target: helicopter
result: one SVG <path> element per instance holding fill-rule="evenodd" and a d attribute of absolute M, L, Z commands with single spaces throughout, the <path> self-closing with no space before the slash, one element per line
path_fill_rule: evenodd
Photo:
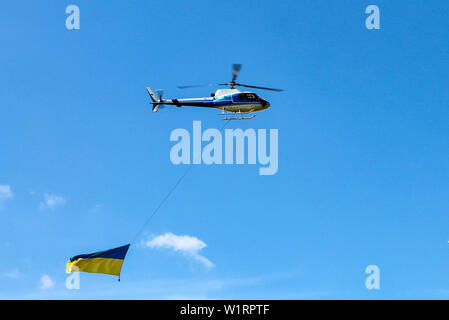
<path fill-rule="evenodd" d="M 151 99 L 151 103 L 153 106 L 153 112 L 158 112 L 159 109 L 169 105 L 180 107 L 184 106 L 212 108 L 222 110 L 220 115 L 224 115 L 224 120 L 246 120 L 254 118 L 255 114 L 245 117 L 245 115 L 268 109 L 271 104 L 254 92 L 246 91 L 241 91 L 235 88 L 236 86 L 251 88 L 267 90 L 280 92 L 282 89 L 264 87 L 241 84 L 235 81 L 237 78 L 242 65 L 240 64 L 232 64 L 232 80 L 226 83 L 215 84 L 221 86 L 229 86 L 229 89 L 219 89 L 209 97 L 181 99 L 162 99 L 163 91 L 157 90 L 157 96 L 148 85 L 146 88 Z M 186 86 L 177 86 L 181 89 L 208 86 L 214 85 L 188 85 Z"/>

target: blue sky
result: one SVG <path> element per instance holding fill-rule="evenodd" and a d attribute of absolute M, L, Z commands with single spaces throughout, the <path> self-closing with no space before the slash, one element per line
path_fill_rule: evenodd
<path fill-rule="evenodd" d="M 17 1 L 3 4 L 0 14 L 0 153 L 0 299 L 163 299 L 180 298 L 241 299 L 449 299 L 449 140 L 449 44 L 448 39 L 449 3 L 445 1 L 258 1 L 76 1 L 68 2 L 42 1 Z M 285 93 L 257 92 L 271 103 L 271 108 L 249 121 L 232 121 L 228 128 L 279 129 L 279 171 L 273 176 L 259 176 L 257 165 L 195 165 L 128 252 L 120 283 L 112 276 L 81 273 L 81 290 L 66 290 L 65 264 L 70 256 L 118 247 L 129 242 L 187 167 L 170 163 L 170 132 L 178 127 L 191 131 L 193 120 L 200 120 L 204 128 L 220 128 L 223 124 L 215 110 L 187 108 L 152 115 L 145 87 L 164 88 L 166 97 L 190 97 L 209 96 L 211 88 L 179 90 L 176 85 L 230 81 L 232 63 L 244 64 L 238 79 L 243 83 L 284 88 Z M 193 241 L 192 249 L 182 251 L 149 245 L 167 233 Z M 372 3 L 380 8 L 380 30 L 365 29 L 365 8 Z M 80 6 L 81 29 L 66 30 L 66 6 L 73 4 Z M 380 290 L 365 289 L 365 267 L 376 264 L 380 270 Z"/>

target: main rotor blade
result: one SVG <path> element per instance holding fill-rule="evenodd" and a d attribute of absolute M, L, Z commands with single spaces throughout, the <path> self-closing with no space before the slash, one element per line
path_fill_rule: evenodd
<path fill-rule="evenodd" d="M 242 64 L 233 64 L 233 74 L 232 81 L 235 81 L 242 66 Z"/>
<path fill-rule="evenodd" d="M 217 84 L 200 84 L 198 85 L 190 85 L 178 86 L 179 89 L 185 89 L 190 88 L 203 87 L 214 86 Z"/>
<path fill-rule="evenodd" d="M 237 86 L 241 86 L 244 87 L 260 89 L 274 91 L 280 92 L 284 90 L 282 89 L 270 88 L 266 87 L 254 86 L 242 84 L 236 83 L 233 85 Z"/>

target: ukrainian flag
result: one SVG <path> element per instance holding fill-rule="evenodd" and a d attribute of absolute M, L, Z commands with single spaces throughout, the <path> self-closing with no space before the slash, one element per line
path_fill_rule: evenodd
<path fill-rule="evenodd" d="M 121 268 L 127 252 L 129 248 L 130 244 L 127 245 L 104 251 L 88 254 L 83 254 L 72 257 L 67 264 L 66 269 L 67 273 L 75 272 L 79 271 L 93 273 L 100 273 L 120 276 Z"/>

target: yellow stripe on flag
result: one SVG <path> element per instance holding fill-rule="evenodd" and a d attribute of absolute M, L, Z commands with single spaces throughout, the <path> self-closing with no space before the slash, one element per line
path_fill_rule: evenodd
<path fill-rule="evenodd" d="M 115 275 L 119 276 L 121 271 L 122 265 L 124 260 L 120 259 L 104 258 L 91 258 L 87 259 L 79 259 L 72 262 L 68 261 L 66 268 L 66 273 L 77 272 L 102 273 L 106 274 Z"/>

